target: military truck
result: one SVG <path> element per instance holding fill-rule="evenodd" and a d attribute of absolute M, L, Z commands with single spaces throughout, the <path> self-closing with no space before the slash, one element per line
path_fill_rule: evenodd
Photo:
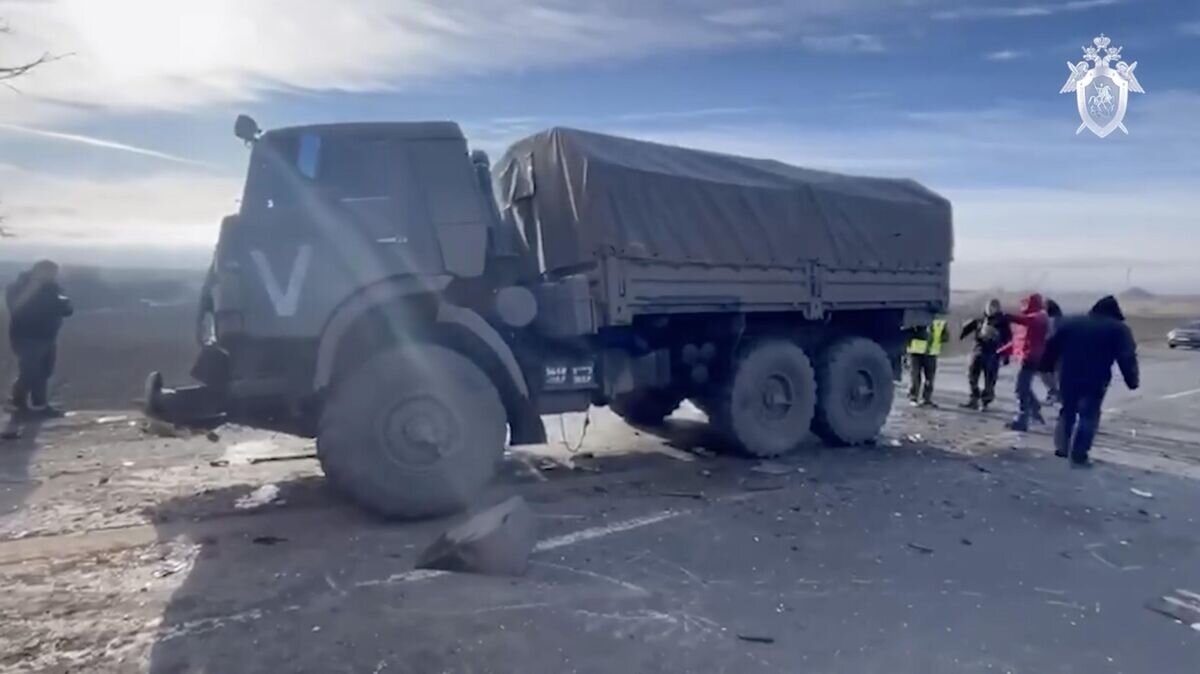
<path fill-rule="evenodd" d="M 201 303 L 195 383 L 171 389 L 153 372 L 146 383 L 147 414 L 172 423 L 210 427 L 229 422 L 316 438 L 318 458 L 332 486 L 384 517 L 418 518 L 464 509 L 491 478 L 506 446 L 546 442 L 541 417 L 606 405 L 633 424 L 658 424 L 685 399 L 693 401 L 741 452 L 758 458 L 792 453 L 812 435 L 841 446 L 872 441 L 890 413 L 905 329 L 926 324 L 947 305 L 953 241 L 949 201 L 910 180 L 858 177 L 557 127 L 516 142 L 492 169 L 484 152 L 470 152 L 459 126 L 446 122 L 312 125 L 264 132 L 243 115 L 235 132 L 252 147 L 240 211 L 224 219 Z"/>

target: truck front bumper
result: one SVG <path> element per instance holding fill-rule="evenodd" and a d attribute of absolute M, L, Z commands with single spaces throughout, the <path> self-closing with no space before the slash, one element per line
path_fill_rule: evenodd
<path fill-rule="evenodd" d="M 229 402 L 229 358 L 226 352 L 215 346 L 205 346 L 192 369 L 192 376 L 201 383 L 178 388 L 165 388 L 161 372 L 153 372 L 148 375 L 144 387 L 143 405 L 145 414 L 151 418 L 181 426 L 200 428 L 214 428 L 224 423 L 227 418 Z"/>

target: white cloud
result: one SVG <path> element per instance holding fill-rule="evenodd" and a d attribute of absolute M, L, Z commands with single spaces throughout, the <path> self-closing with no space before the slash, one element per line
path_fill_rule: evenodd
<path fill-rule="evenodd" d="M 149 157 L 177 163 L 201 167 L 209 167 L 205 163 L 171 154 L 143 147 L 126 144 L 118 141 L 77 134 L 56 131 L 0 122 L 0 131 L 4 131 L 46 139 L 79 144 Z"/>
<path fill-rule="evenodd" d="M 766 109 L 759 107 L 719 107 L 717 108 L 703 108 L 687 110 L 634 113 L 628 113 L 617 116 L 619 121 L 643 121 L 691 119 L 707 117 L 733 116 L 750 114 L 764 111 Z"/>
<path fill-rule="evenodd" d="M 236 210 L 236 200 L 240 195 L 239 180 L 184 171 L 132 178 L 100 180 L 53 176 L 0 164 L 1 208 L 6 218 L 5 227 L 18 235 L 22 241 L 79 245 L 208 245 L 214 242 L 221 217 Z"/>
<path fill-rule="evenodd" d="M 985 59 L 991 61 L 1009 61 L 1027 57 L 1029 54 L 1025 51 L 1011 50 L 1007 49 L 987 53 L 984 56 Z"/>
<path fill-rule="evenodd" d="M 836 53 L 880 53 L 885 51 L 884 44 L 878 36 L 860 33 L 837 35 L 821 35 L 805 36 L 801 38 L 801 43 L 806 47 L 814 51 Z"/>
<path fill-rule="evenodd" d="M 125 110 L 187 110 L 206 105 L 252 100 L 269 92 L 288 89 L 369 91 L 398 88 L 430 79 L 643 56 L 651 53 L 716 48 L 794 37 L 815 50 L 874 51 L 882 47 L 877 38 L 859 34 L 842 35 L 835 30 L 838 21 L 870 9 L 888 8 L 884 0 L 856 0 L 841 2 L 759 1 L 732 12 L 722 0 L 699 0 L 685 4 L 672 0 L 598 0 L 586 3 L 552 0 L 500 3 L 487 0 L 346 0 L 334 3 L 296 2 L 289 0 L 103 0 L 0 0 L 0 15 L 8 17 L 14 31 L 5 37 L 6 58 L 19 59 L 48 51 L 73 54 L 20 80 L 25 96 L 5 100 L 6 118 L 30 120 L 58 101 Z"/>
<path fill-rule="evenodd" d="M 940 20 L 994 19 L 1041 17 L 1070 12 L 1078 12 L 1121 4 L 1125 0 L 1071 0 L 1066 2 L 1048 3 L 1034 3 L 1006 6 L 979 6 L 933 12 L 932 18 Z"/>

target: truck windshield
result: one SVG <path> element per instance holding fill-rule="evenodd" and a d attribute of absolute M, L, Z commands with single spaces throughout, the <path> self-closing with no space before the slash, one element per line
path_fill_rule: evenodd
<path fill-rule="evenodd" d="M 243 211 L 296 207 L 303 191 L 318 189 L 326 196 L 342 202 L 387 199 L 393 196 L 398 185 L 397 175 L 403 155 L 392 141 L 376 137 L 362 136 L 323 136 L 313 130 L 294 134 L 267 135 L 256 145 L 252 155 L 243 204 Z"/>

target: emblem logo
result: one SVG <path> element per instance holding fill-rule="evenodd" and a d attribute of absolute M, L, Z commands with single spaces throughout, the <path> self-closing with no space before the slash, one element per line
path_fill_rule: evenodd
<path fill-rule="evenodd" d="M 1123 123 L 1127 107 L 1129 92 L 1145 93 L 1134 73 L 1138 62 L 1129 64 L 1122 60 L 1121 47 L 1111 45 L 1111 39 L 1103 34 L 1092 40 L 1093 45 L 1083 47 L 1083 60 L 1075 64 L 1067 63 L 1071 74 L 1059 93 L 1075 93 L 1082 123 L 1075 133 L 1080 134 L 1086 127 L 1102 139 L 1118 128 L 1128 135 L 1128 130 Z M 1115 67 L 1109 64 L 1116 61 Z"/>

